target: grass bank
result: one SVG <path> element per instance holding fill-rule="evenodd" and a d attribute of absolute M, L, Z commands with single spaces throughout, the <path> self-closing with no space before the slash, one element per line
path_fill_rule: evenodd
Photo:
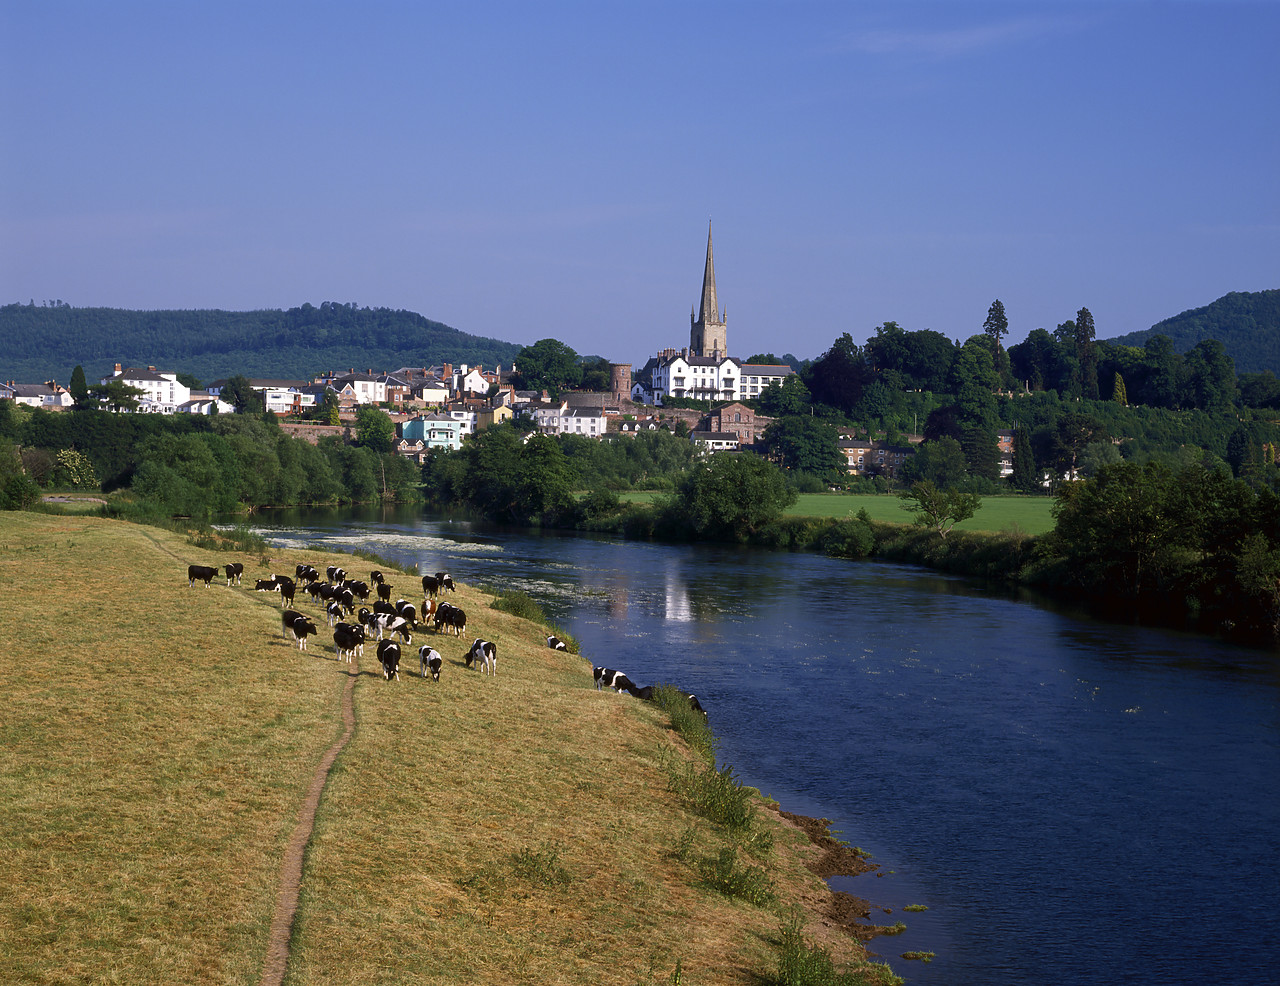
<path fill-rule="evenodd" d="M 385 682 L 367 649 L 355 683 L 356 731 L 328 779 L 306 861 L 287 983 L 770 983 L 784 974 L 781 952 L 797 947 L 789 915 L 801 907 L 803 948 L 816 941 L 840 961 L 860 959 L 860 947 L 822 920 L 832 894 L 807 867 L 815 854 L 809 839 L 748 791 L 749 824 L 719 822 L 691 792 L 687 778 L 704 766 L 657 706 L 593 688 L 588 660 L 546 648 L 543 627 L 489 606 L 481 571 L 460 573 L 456 602 L 470 615 L 466 639 L 417 634 L 399 681 Z M 281 640 L 278 597 L 249 589 L 256 576 L 339 560 L 361 574 L 369 564 L 316 551 L 210 551 L 175 533 L 96 517 L 0 514 L 0 571 L 9 595 L 0 626 L 12 646 L 2 667 L 6 714 L 0 721 L 0 834 L 8 851 L 0 859 L 0 982 L 251 983 L 260 978 L 283 853 L 315 764 L 340 731 L 339 701 L 350 667 L 338 661 L 318 610 L 298 597 L 323 630 L 304 654 Z M 187 587 L 186 565 L 244 563 L 244 587 Z M 464 668 L 463 655 L 475 635 L 499 644 L 497 678 Z M 442 652 L 445 670 L 439 684 L 416 677 L 416 645 L 426 641 Z M 417 573 L 387 572 L 398 592 L 413 599 Z"/>

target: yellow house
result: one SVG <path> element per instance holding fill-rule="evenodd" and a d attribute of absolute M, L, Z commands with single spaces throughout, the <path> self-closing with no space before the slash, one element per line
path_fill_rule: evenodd
<path fill-rule="evenodd" d="M 496 424 L 511 420 L 514 416 L 514 410 L 509 405 L 500 405 L 494 408 L 478 411 L 476 426 L 477 430 Z"/>

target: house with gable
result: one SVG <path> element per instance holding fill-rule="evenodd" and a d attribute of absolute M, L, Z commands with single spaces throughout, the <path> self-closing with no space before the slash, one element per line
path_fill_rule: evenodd
<path fill-rule="evenodd" d="M 139 400 L 139 412 L 171 414 L 177 412 L 179 407 L 190 400 L 190 388 L 178 381 L 176 372 L 158 371 L 151 365 L 144 369 L 134 368 L 122 368 L 121 364 L 115 363 L 113 374 L 100 380 L 103 385 L 117 381 L 141 391 L 143 396 Z"/>

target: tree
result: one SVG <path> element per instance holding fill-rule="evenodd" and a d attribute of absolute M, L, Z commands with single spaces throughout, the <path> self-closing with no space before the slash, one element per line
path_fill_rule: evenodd
<path fill-rule="evenodd" d="M 771 353 L 765 354 L 758 354 L 748 358 L 744 363 L 755 365 L 786 365 L 786 361 L 778 358 L 777 356 Z"/>
<path fill-rule="evenodd" d="M 820 419 L 800 415 L 779 418 L 767 427 L 761 438 L 767 457 L 785 469 L 792 469 L 823 477 L 843 472 L 844 461 L 837 447 L 838 437 L 834 426 Z"/>
<path fill-rule="evenodd" d="M 907 482 L 925 481 L 940 489 L 951 489 L 961 484 L 969 477 L 964 454 L 959 442 L 954 437 L 944 436 L 920 444 L 914 454 L 905 461 L 903 468 L 903 477 Z"/>
<path fill-rule="evenodd" d="M 983 328 L 984 333 L 994 341 L 994 352 L 999 352 L 1002 348 L 1001 343 L 1002 337 L 1008 332 L 1008 321 L 1003 304 L 997 298 L 990 306 Z"/>
<path fill-rule="evenodd" d="M 219 397 L 223 402 L 233 405 L 237 413 L 248 414 L 260 414 L 265 412 L 265 398 L 262 393 L 253 389 L 248 379 L 242 375 L 238 374 L 229 378 L 221 390 Z"/>
<path fill-rule="evenodd" d="M 83 367 L 77 363 L 72 373 L 68 389 L 73 399 L 73 407 L 77 410 L 85 410 L 94 406 L 94 402 L 91 396 Z"/>
<path fill-rule="evenodd" d="M 1092 313 L 1086 308 L 1082 308 L 1078 311 L 1075 323 L 1075 339 L 1077 355 L 1080 365 L 1080 379 L 1083 396 L 1095 400 L 1099 397 L 1097 370 L 1097 352 L 1095 342 L 1096 332 Z"/>
<path fill-rule="evenodd" d="M 679 516 L 697 535 L 710 538 L 740 540 L 776 518 L 796 500 L 796 494 L 787 484 L 783 473 L 771 463 L 751 453 L 720 453 L 695 465 L 678 488 L 673 505 Z"/>
<path fill-rule="evenodd" d="M 1178 556 L 1195 533 L 1189 521 L 1182 487 L 1174 481 L 1172 471 L 1155 462 L 1140 466 L 1129 462 L 1103 467 L 1092 480 L 1062 484 L 1056 496 L 1054 542 L 1069 563 L 1067 570 L 1076 581 L 1094 591 L 1132 598 L 1165 585 L 1165 579 L 1177 568 Z"/>
<path fill-rule="evenodd" d="M 848 333 L 843 333 L 826 353 L 810 367 L 805 382 L 815 400 L 849 414 L 855 406 L 869 377 L 869 370 L 861 352 Z"/>
<path fill-rule="evenodd" d="M 93 399 L 106 404 L 108 409 L 114 411 L 136 411 L 144 394 L 142 390 L 128 385 L 117 379 L 112 379 L 105 384 L 90 388 L 90 394 Z"/>
<path fill-rule="evenodd" d="M 1109 439 L 1106 427 L 1096 416 L 1068 412 L 1059 418 L 1054 427 L 1050 450 L 1051 462 L 1056 471 L 1056 476 L 1074 480 L 1078 471 L 1080 458 L 1086 447 L 1096 442 Z"/>
<path fill-rule="evenodd" d="M 562 390 L 576 388 L 582 380 L 583 368 L 577 353 L 567 345 L 553 338 L 546 338 L 523 348 L 515 359 L 515 376 L 519 389 L 536 390 L 546 389 L 553 397 L 559 395 Z"/>
<path fill-rule="evenodd" d="M 1221 343 L 1213 339 L 1206 339 L 1196 344 L 1183 358 L 1187 384 L 1182 404 L 1186 407 L 1192 407 L 1211 412 L 1227 412 L 1233 407 L 1237 389 L 1234 365 Z"/>
<path fill-rule="evenodd" d="M 370 450 L 377 454 L 386 454 L 395 450 L 395 426 L 390 417 L 384 410 L 372 405 L 361 405 L 357 410 L 355 427 L 357 444 Z"/>
<path fill-rule="evenodd" d="M 916 515 L 914 524 L 932 528 L 944 539 L 956 524 L 970 518 L 981 506 L 981 497 L 976 494 L 964 493 L 956 490 L 942 491 L 927 479 L 913 484 L 908 491 L 900 495 L 904 509 Z"/>
<path fill-rule="evenodd" d="M 984 336 L 972 336 L 957 354 L 951 370 L 949 387 L 956 396 L 956 424 L 969 472 L 973 475 L 995 480 L 999 475 L 996 397 L 994 393 L 998 383 L 993 357 Z"/>
<path fill-rule="evenodd" d="M 1113 402 L 1123 407 L 1128 406 L 1127 393 L 1123 377 L 1118 370 L 1115 374 L 1113 384 L 1113 394 L 1112 398 Z"/>
<path fill-rule="evenodd" d="M 765 387 L 757 399 L 757 407 L 762 414 L 777 417 L 802 414 L 810 407 L 812 398 L 799 374 L 792 374 L 785 377 L 780 383 L 774 382 Z"/>

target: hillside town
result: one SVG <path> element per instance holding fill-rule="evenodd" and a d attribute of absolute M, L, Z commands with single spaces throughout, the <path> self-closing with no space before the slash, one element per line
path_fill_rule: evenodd
<path fill-rule="evenodd" d="M 750 363 L 728 354 L 727 316 L 717 297 L 712 237 L 709 229 L 701 293 L 691 310 L 688 346 L 660 349 L 636 372 L 631 363 L 611 363 L 608 390 L 570 390 L 559 394 L 517 389 L 517 367 L 443 363 L 422 367 L 325 369 L 309 380 L 243 378 L 286 431 L 313 443 L 328 435 L 351 438 L 356 410 L 363 405 L 384 408 L 396 427 L 396 452 L 420 465 L 433 450 L 457 450 L 467 436 L 508 420 L 522 421 L 532 430 L 551 436 L 570 434 L 600 440 L 632 436 L 642 431 L 664 430 L 688 437 L 704 454 L 761 451 L 761 439 L 774 418 L 758 412 L 752 404 L 771 387 L 779 387 L 796 372 L 790 365 Z M 124 401 L 101 397 L 103 405 L 125 414 L 232 414 L 237 408 L 226 392 L 232 378 L 217 379 L 198 389 L 181 382 L 179 370 L 115 364 L 111 373 L 99 380 L 99 393 L 125 394 Z M 922 439 L 919 435 L 900 436 L 893 444 L 849 431 L 839 433 L 837 445 L 848 475 L 894 477 Z M 0 383 L 0 399 L 54 411 L 70 408 L 75 401 L 69 389 L 52 380 L 39 383 Z M 1012 473 L 1013 432 L 998 434 L 1001 477 Z M 707 402 L 709 411 L 668 405 L 673 400 Z M 318 410 L 327 403 L 337 411 L 328 421 L 319 420 Z"/>

